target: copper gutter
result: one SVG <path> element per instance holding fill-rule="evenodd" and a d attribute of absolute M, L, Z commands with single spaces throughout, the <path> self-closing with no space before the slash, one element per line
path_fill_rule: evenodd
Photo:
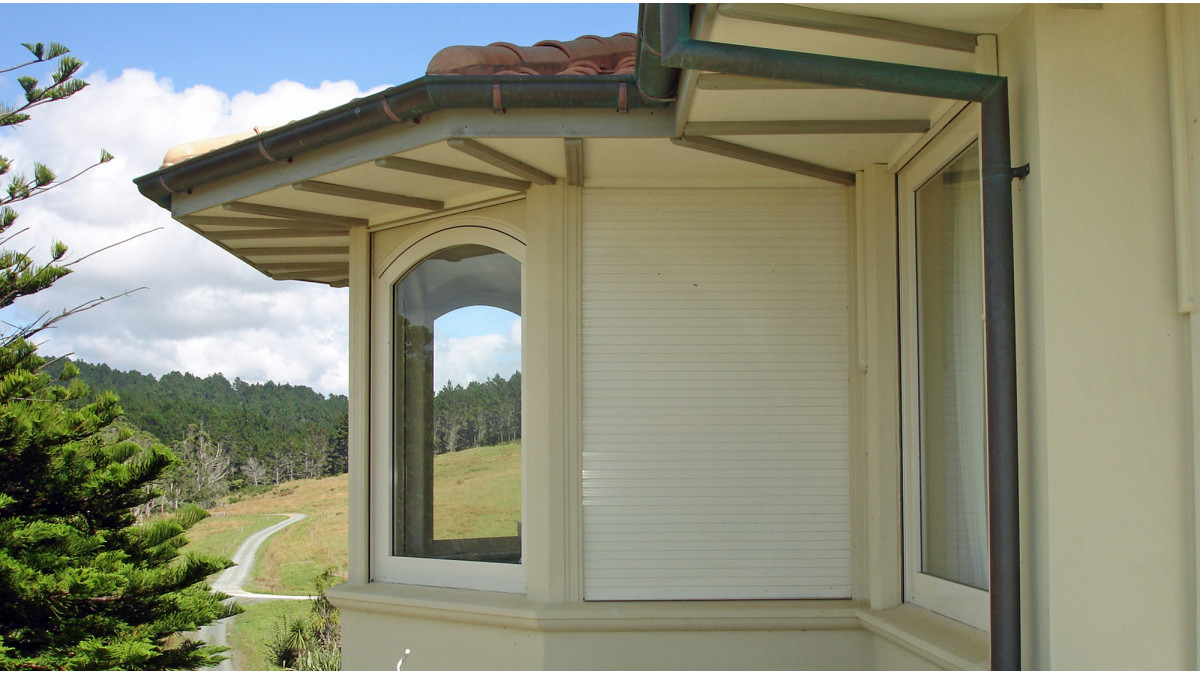
<path fill-rule="evenodd" d="M 634 75 L 495 75 L 489 76 L 435 75 L 426 76 L 230 145 L 138 177 L 134 181 L 142 195 L 169 210 L 173 194 L 185 193 L 197 186 L 276 162 L 286 163 L 302 153 L 399 123 L 418 123 L 422 117 L 440 110 L 455 109 L 561 109 L 587 108 L 620 111 L 633 108 L 664 107 L 666 102 L 648 100 L 638 94 Z"/>

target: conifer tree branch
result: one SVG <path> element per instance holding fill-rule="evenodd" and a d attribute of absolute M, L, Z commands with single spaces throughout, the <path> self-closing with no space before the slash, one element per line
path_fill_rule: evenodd
<path fill-rule="evenodd" d="M 23 68 L 43 62 L 47 59 L 35 59 L 30 61 L 20 64 L 2 69 L 0 69 L 0 74 L 11 72 Z"/>
<path fill-rule="evenodd" d="M 113 243 L 91 252 L 79 258 L 69 262 L 61 263 L 63 267 L 71 267 L 93 256 L 110 249 L 159 230 L 164 229 L 161 226 L 144 231 L 117 242 Z"/>
<path fill-rule="evenodd" d="M 113 156 L 102 150 L 102 155 L 100 160 L 88 166 L 64 180 L 47 183 L 43 185 L 37 185 L 37 180 L 22 180 L 21 182 L 24 186 L 24 191 L 17 195 L 0 198 L 0 207 L 13 203 L 26 200 L 67 184 L 95 168 L 112 160 Z"/>
<path fill-rule="evenodd" d="M 62 84 L 66 85 L 70 82 L 75 82 L 70 91 L 61 85 L 57 85 L 42 91 L 43 97 L 25 103 L 17 108 L 0 111 L 0 126 L 14 126 L 28 120 L 29 116 L 25 113 L 29 110 L 70 96 L 87 86 L 87 83 L 80 80 L 74 80 Z"/>
<path fill-rule="evenodd" d="M 91 401 L 78 369 L 69 361 L 56 379 L 48 370 L 65 356 L 46 361 L 30 338 L 64 319 L 143 289 L 139 287 L 116 295 L 88 300 L 53 316 L 45 311 L 27 325 L 0 320 L 13 331 L 0 331 L 0 437 L 0 577 L 20 583 L 5 583 L 0 598 L 0 670 L 27 669 L 69 670 L 194 669 L 219 664 L 221 649 L 196 640 L 168 641 L 171 636 L 237 613 L 241 608 L 221 604 L 225 596 L 210 592 L 202 580 L 232 564 L 223 558 L 190 556 L 182 569 L 172 568 L 188 529 L 207 514 L 197 508 L 173 519 L 175 531 L 157 539 L 136 523 L 134 509 L 157 497 L 152 487 L 179 461 L 161 443 L 131 444 L 113 425 L 121 411 L 115 395 L 104 392 Z M 0 309 L 47 288 L 72 271 L 70 267 L 143 233 L 63 264 L 67 246 L 55 241 L 48 263 L 37 263 L 28 252 L 0 249 Z M 21 106 L 0 105 L 0 127 L 20 125 L 35 107 L 72 96 L 87 85 L 75 77 L 84 64 L 76 58 L 60 58 L 45 87 L 32 77 L 17 78 L 26 98 Z M 8 192 L 0 202 L 0 248 L 26 230 L 7 233 L 18 215 L 8 204 L 36 196 L 65 184 L 113 158 L 103 151 L 99 162 L 60 182 L 46 166 L 34 163 L 31 179 L 18 175 L 6 179 Z M 56 43 L 25 44 L 36 59 L 1 71 L 6 72 L 63 56 L 68 49 Z M 10 172 L 11 160 L 0 156 L 0 175 Z"/>
<path fill-rule="evenodd" d="M 139 288 L 130 289 L 111 297 L 100 297 L 89 300 L 69 309 L 65 309 L 54 317 L 44 322 L 33 331 L 36 333 L 51 327 L 60 321 L 74 315 L 94 308 L 112 301 L 132 294 L 138 291 L 148 289 L 144 286 Z"/>
<path fill-rule="evenodd" d="M 57 363 L 62 362 L 74 355 L 74 352 L 68 352 L 68 353 L 49 359 L 38 368 L 38 373 Z"/>
<path fill-rule="evenodd" d="M 20 235 L 29 231 L 29 228 L 24 228 L 6 236 L 0 240 L 0 247 L 6 246 L 11 240 Z"/>
<path fill-rule="evenodd" d="M 50 52 L 47 54 L 44 49 L 45 45 L 41 43 L 26 43 L 22 44 L 36 57 L 34 59 L 25 63 L 2 69 L 0 69 L 0 74 L 14 71 L 22 68 L 52 60 L 69 53 L 70 50 L 61 44 L 53 42 L 49 44 Z"/>

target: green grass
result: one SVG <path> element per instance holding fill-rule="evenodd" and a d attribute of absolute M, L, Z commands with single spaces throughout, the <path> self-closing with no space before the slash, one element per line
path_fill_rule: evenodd
<path fill-rule="evenodd" d="M 308 612 L 309 603 L 305 601 L 269 601 L 243 605 L 246 611 L 234 618 L 229 625 L 227 636 L 232 650 L 236 652 L 233 665 L 234 669 L 244 671 L 283 670 L 271 662 L 266 647 L 267 642 L 289 618 L 301 616 Z"/>
<path fill-rule="evenodd" d="M 517 522 L 521 519 L 520 456 L 521 446 L 519 441 L 498 446 L 477 448 L 437 456 L 434 463 L 435 489 L 434 504 L 434 537 L 440 539 L 518 536 Z"/>
<path fill-rule="evenodd" d="M 346 524 L 343 520 L 339 530 L 334 533 L 329 533 L 331 526 L 335 527 L 338 521 L 329 517 L 326 512 L 326 517 L 312 516 L 290 526 L 270 538 L 260 550 L 251 579 L 247 582 L 246 589 L 255 592 L 293 594 L 297 595 L 314 593 L 314 579 L 331 566 L 339 570 L 345 570 L 347 539 L 345 532 Z"/>
<path fill-rule="evenodd" d="M 198 524 L 194 530 L 216 521 L 258 517 L 257 528 L 247 525 L 242 537 L 281 519 L 263 515 L 274 513 L 305 513 L 309 517 L 276 533 L 260 548 L 247 590 L 264 593 L 306 595 L 312 593 L 314 578 L 330 567 L 344 574 L 347 563 L 348 538 L 347 534 L 349 501 L 347 475 L 295 481 L 275 486 L 264 493 L 216 506 L 211 512 L 225 514 L 224 518 L 211 518 Z M 521 515 L 520 466 L 520 442 L 497 446 L 471 449 L 435 457 L 435 536 L 448 539 L 461 538 L 515 536 Z M 236 542 L 226 555 L 232 554 Z"/>
<path fill-rule="evenodd" d="M 242 500 L 224 507 L 230 514 L 273 513 L 305 513 L 308 517 L 276 533 L 260 548 L 250 580 L 245 589 L 255 592 L 282 594 L 309 594 L 313 592 L 314 578 L 330 567 L 340 572 L 345 572 L 348 546 L 347 527 L 348 493 L 346 475 L 320 479 L 295 481 L 276 486 L 267 493 Z"/>
<path fill-rule="evenodd" d="M 321 479 L 295 481 L 272 487 L 261 494 L 230 500 L 209 510 L 214 514 L 190 529 L 188 549 L 230 557 L 246 536 L 284 519 L 278 513 L 305 513 L 309 517 L 275 534 L 260 548 L 251 581 L 246 584 L 246 590 L 265 593 L 307 595 L 314 591 L 314 579 L 328 567 L 344 573 L 347 562 L 347 515 L 349 500 L 346 474 Z M 491 447 L 471 449 L 435 457 L 435 535 L 441 538 L 516 536 L 516 523 L 521 519 L 520 442 Z M 269 662 L 265 645 L 287 617 L 307 614 L 309 603 L 302 601 L 272 601 L 242 604 L 247 610 L 232 620 L 228 632 L 237 670 L 280 670 Z"/>
<path fill-rule="evenodd" d="M 187 533 L 189 543 L 181 552 L 197 552 L 232 557 L 245 538 L 257 531 L 283 520 L 285 517 L 269 515 L 252 515 L 228 516 L 212 515 L 194 526 Z"/>

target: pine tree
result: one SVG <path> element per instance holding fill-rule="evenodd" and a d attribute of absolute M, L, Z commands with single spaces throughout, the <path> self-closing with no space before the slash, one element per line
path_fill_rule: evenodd
<path fill-rule="evenodd" d="M 348 415 L 343 415 L 338 425 L 330 436 L 329 441 L 329 451 L 325 458 L 324 475 L 339 475 L 347 472 L 348 468 Z"/>
<path fill-rule="evenodd" d="M 114 395 L 101 395 L 88 404 L 78 405 L 89 393 L 70 364 L 54 379 L 30 338 L 61 318 L 104 302 L 100 299 L 0 335 L 0 669 L 190 669 L 219 662 L 221 648 L 172 637 L 240 610 L 221 604 L 225 596 L 210 592 L 203 579 L 231 565 L 227 559 L 198 555 L 178 556 L 187 530 L 206 514 L 198 508 L 186 509 L 169 518 L 138 525 L 132 511 L 154 495 L 148 485 L 176 462 L 169 450 L 159 444 L 139 445 L 111 425 L 122 412 Z M 0 106 L 0 127 L 12 127 L 28 119 L 30 109 L 71 96 L 87 85 L 74 76 L 82 65 L 59 44 L 25 44 L 34 59 L 4 71 L 57 60 L 50 86 L 42 87 L 34 77 L 20 77 L 26 101 L 19 106 Z M 55 243 L 48 263 L 38 264 L 26 253 L 0 250 L 0 309 L 46 288 L 71 271 L 64 244 Z M 14 235 L 7 234 L 18 216 L 10 205 L 64 184 L 45 165 L 35 164 L 32 176 L 12 175 L 0 203 L 0 247 L 8 244 Z M 0 175 L 10 172 L 11 160 L 0 157 Z M 84 172 L 112 158 L 102 151 L 100 160 Z"/>

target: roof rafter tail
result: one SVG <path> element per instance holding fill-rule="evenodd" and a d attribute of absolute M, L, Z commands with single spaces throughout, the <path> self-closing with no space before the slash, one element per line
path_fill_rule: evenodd
<path fill-rule="evenodd" d="M 853 186 L 856 182 L 855 174 L 825 166 L 716 139 L 699 136 L 683 136 L 672 140 L 677 145 L 734 159 L 762 165 L 847 186 Z"/>
<path fill-rule="evenodd" d="M 667 103 L 649 100 L 638 95 L 634 76 L 628 75 L 553 75 L 533 77 L 516 75 L 474 76 L 447 75 L 424 77 L 317 114 L 307 118 L 163 168 L 134 180 L 141 194 L 169 210 L 172 195 L 186 193 L 198 185 L 228 177 L 273 163 L 288 163 L 297 155 L 401 122 L 411 122 L 438 109 L 573 108 L 608 108 L 618 112 L 632 108 L 661 107 Z"/>

